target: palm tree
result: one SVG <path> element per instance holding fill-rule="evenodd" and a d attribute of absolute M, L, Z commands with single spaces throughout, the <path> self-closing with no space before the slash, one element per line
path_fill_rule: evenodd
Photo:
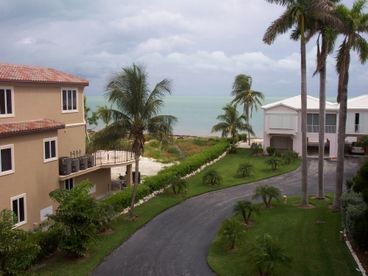
<path fill-rule="evenodd" d="M 158 115 L 163 104 L 163 97 L 167 94 L 171 94 L 171 88 L 170 81 L 165 79 L 156 84 L 151 92 L 148 87 L 147 74 L 142 66 L 134 65 L 123 68 L 121 72 L 115 75 L 107 85 L 107 96 L 111 106 L 110 112 L 112 121 L 103 131 L 103 137 L 107 140 L 117 140 L 123 138 L 128 138 L 132 140 L 132 150 L 135 156 L 135 176 L 130 209 L 130 218 L 134 217 L 133 213 L 138 182 L 139 164 L 140 157 L 143 153 L 145 140 L 144 133 L 148 132 L 151 134 L 156 132 L 160 126 L 167 124 L 167 122 L 176 120 L 175 117 L 168 115 Z"/>
<path fill-rule="evenodd" d="M 111 113 L 110 110 L 112 109 L 105 105 L 103 106 L 98 106 L 96 111 L 95 113 L 97 117 L 97 119 L 100 119 L 104 123 L 105 127 L 108 126 L 112 119 L 111 117 Z"/>
<path fill-rule="evenodd" d="M 263 38 L 263 41 L 268 44 L 272 44 L 278 34 L 284 34 L 294 26 L 300 34 L 301 69 L 301 109 L 302 117 L 301 122 L 302 144 L 302 200 L 301 205 L 308 205 L 307 174 L 307 138 L 306 134 L 307 130 L 307 93 L 306 70 L 306 36 L 305 34 L 306 20 L 321 20 L 324 22 L 332 19 L 331 13 L 333 9 L 333 3 L 328 0 L 265 0 L 268 2 L 286 6 L 286 11 L 269 26 Z"/>
<path fill-rule="evenodd" d="M 258 186 L 255 191 L 253 195 L 253 199 L 261 198 L 266 207 L 267 208 L 271 208 L 272 204 L 271 206 L 272 199 L 277 199 L 278 201 L 281 197 L 281 191 L 277 188 L 273 186 L 265 185 L 261 186 Z"/>
<path fill-rule="evenodd" d="M 336 68 L 338 73 L 338 90 L 337 101 L 340 105 L 339 110 L 338 145 L 336 173 L 336 187 L 335 198 L 333 208 L 336 210 L 340 210 L 341 206 L 341 199 L 344 174 L 344 151 L 347 109 L 347 98 L 349 77 L 350 57 L 351 49 L 358 53 L 362 65 L 368 59 L 368 44 L 362 34 L 368 32 L 368 14 L 363 12 L 367 2 L 366 0 L 357 0 L 355 2 L 350 10 L 343 5 L 338 5 L 337 10 L 338 16 L 344 24 L 344 28 L 342 33 L 344 37 L 338 51 Z"/>
<path fill-rule="evenodd" d="M 239 74 L 241 75 L 237 75 L 234 81 L 233 86 L 232 94 L 235 98 L 233 99 L 232 103 L 239 104 L 237 103 L 243 104 L 244 112 L 245 117 L 249 126 L 249 121 L 252 115 L 253 108 L 258 109 L 264 99 L 264 96 L 262 92 L 255 91 L 251 89 L 252 83 L 252 77 L 244 74 Z M 250 132 L 248 132 L 248 142 L 250 145 Z"/>
<path fill-rule="evenodd" d="M 246 225 L 250 222 L 250 218 L 253 212 L 259 213 L 259 209 L 258 205 L 253 204 L 251 201 L 243 200 L 240 201 L 238 201 L 234 207 L 233 211 L 233 213 L 238 214 L 240 214 L 242 217 L 245 225 Z"/>
<path fill-rule="evenodd" d="M 236 108 L 236 105 L 227 104 L 223 109 L 225 113 L 216 118 L 221 122 L 213 126 L 212 132 L 216 132 L 221 131 L 223 137 L 227 137 L 230 135 L 233 144 L 235 144 L 237 136 L 239 135 L 239 130 L 247 131 L 252 134 L 254 134 L 251 126 L 247 123 L 244 115 L 240 115 Z"/>

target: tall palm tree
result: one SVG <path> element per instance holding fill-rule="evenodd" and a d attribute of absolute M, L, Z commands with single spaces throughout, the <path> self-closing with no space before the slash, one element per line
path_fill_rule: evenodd
<path fill-rule="evenodd" d="M 245 115 L 240 115 L 236 108 L 236 105 L 228 104 L 223 108 L 224 114 L 218 116 L 217 118 L 220 122 L 212 127 L 212 132 L 221 132 L 222 137 L 227 137 L 230 135 L 233 144 L 235 144 L 238 135 L 240 130 L 246 131 L 254 135 L 252 128 L 246 121 Z"/>
<path fill-rule="evenodd" d="M 286 11 L 269 26 L 263 38 L 263 41 L 268 44 L 272 44 L 278 34 L 284 34 L 293 27 L 296 27 L 300 34 L 301 69 L 301 109 L 302 117 L 301 122 L 302 144 L 302 205 L 308 205 L 307 174 L 307 138 L 306 134 L 307 130 L 307 93 L 306 70 L 306 37 L 305 33 L 306 21 L 312 19 L 326 21 L 330 19 L 333 8 L 333 3 L 328 0 L 266 0 L 267 2 L 274 3 L 284 6 L 286 6 Z"/>
<path fill-rule="evenodd" d="M 249 126 L 249 121 L 252 116 L 253 108 L 258 109 L 264 99 L 264 96 L 262 92 L 255 91 L 251 89 L 252 85 L 252 77 L 248 75 L 242 74 L 238 74 L 234 80 L 232 94 L 235 98 L 233 99 L 232 103 L 239 104 L 243 104 L 244 112 L 246 119 Z M 250 134 L 248 131 L 248 142 L 250 145 Z"/>
<path fill-rule="evenodd" d="M 140 157 L 143 153 L 145 140 L 144 135 L 146 132 L 153 133 L 169 122 L 176 120 L 175 116 L 165 115 L 158 115 L 163 104 L 163 97 L 167 94 L 171 94 L 171 88 L 170 81 L 165 79 L 156 84 L 151 92 L 148 87 L 147 74 L 142 66 L 134 65 L 123 68 L 122 71 L 113 77 L 107 86 L 107 96 L 108 100 L 111 104 L 110 112 L 112 121 L 103 131 L 103 135 L 106 140 L 114 140 L 124 138 L 128 138 L 132 140 L 132 150 L 135 156 L 135 176 L 132 194 L 131 204 L 129 213 L 131 218 L 135 217 L 133 213 L 138 182 L 139 164 Z"/>
<path fill-rule="evenodd" d="M 339 5 L 337 8 L 337 12 L 339 17 L 344 24 L 344 29 L 342 33 L 344 37 L 338 51 L 336 68 L 338 73 L 338 90 L 337 101 L 340 105 L 339 110 L 338 145 L 336 173 L 336 187 L 335 198 L 333 208 L 338 211 L 341 207 L 341 199 L 344 174 L 344 151 L 347 109 L 347 98 L 349 77 L 350 57 L 351 49 L 358 53 L 362 65 L 368 59 L 368 43 L 362 35 L 363 34 L 368 32 L 368 14 L 363 12 L 367 2 L 366 0 L 356 0 L 351 9 L 349 9 L 343 5 Z"/>

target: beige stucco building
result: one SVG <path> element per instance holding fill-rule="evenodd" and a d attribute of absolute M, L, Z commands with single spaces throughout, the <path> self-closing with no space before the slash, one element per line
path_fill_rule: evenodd
<path fill-rule="evenodd" d="M 20 65 L 0 64 L 0 210 L 7 209 L 14 211 L 17 216 L 16 226 L 26 229 L 31 229 L 46 219 L 47 215 L 55 211 L 55 202 L 50 199 L 49 192 L 59 188 L 70 189 L 82 180 L 89 179 L 94 185 L 90 192 L 97 198 L 103 197 L 110 191 L 111 181 L 111 166 L 127 165 L 129 183 L 134 156 L 129 152 L 115 151 L 100 151 L 86 156 L 85 148 L 86 124 L 84 115 L 83 96 L 84 88 L 88 85 L 88 81 L 54 69 Z"/>

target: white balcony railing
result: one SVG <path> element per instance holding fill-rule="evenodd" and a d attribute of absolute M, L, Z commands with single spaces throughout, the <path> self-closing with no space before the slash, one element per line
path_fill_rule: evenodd
<path fill-rule="evenodd" d="M 319 125 L 307 125 L 307 132 L 312 133 L 318 133 L 320 128 Z M 325 133 L 336 133 L 336 125 L 325 125 Z"/>

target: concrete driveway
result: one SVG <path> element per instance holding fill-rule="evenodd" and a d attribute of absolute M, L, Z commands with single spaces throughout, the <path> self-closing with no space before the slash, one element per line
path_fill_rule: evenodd
<path fill-rule="evenodd" d="M 250 197 L 257 186 L 267 184 L 280 188 L 283 194 L 293 195 L 301 194 L 300 184 L 301 182 L 300 169 L 293 172 L 258 182 L 234 187 L 201 195 L 187 200 L 176 206 L 171 208 L 159 215 L 138 231 L 128 240 L 113 252 L 94 270 L 93 275 L 104 275 L 144 276 L 155 275 L 159 276 L 192 275 L 204 276 L 209 275 L 215 275 L 207 265 L 207 256 L 209 247 L 223 220 L 230 216 L 234 205 L 238 200 Z M 333 192 L 335 183 L 335 162 L 325 161 L 325 183 L 326 191 Z M 309 160 L 309 194 L 316 194 L 317 188 L 317 180 L 318 160 Z M 345 175 L 348 180 L 358 168 L 361 161 L 357 159 L 347 159 L 345 165 Z"/>

